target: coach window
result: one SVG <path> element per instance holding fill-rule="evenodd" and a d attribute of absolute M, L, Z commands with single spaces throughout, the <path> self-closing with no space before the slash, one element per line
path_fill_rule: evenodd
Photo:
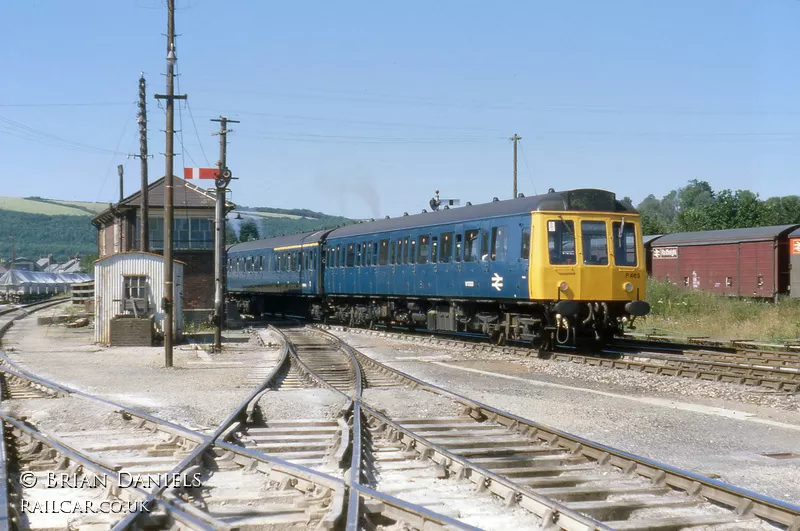
<path fill-rule="evenodd" d="M 583 263 L 589 265 L 608 265 L 608 255 L 606 229 L 606 223 L 603 221 L 582 221 L 581 225 L 583 248 Z"/>
<path fill-rule="evenodd" d="M 575 246 L 574 223 L 570 220 L 560 220 L 549 220 L 547 225 L 548 235 L 548 244 L 550 259 L 550 263 L 556 265 L 575 264 Z"/>
<path fill-rule="evenodd" d="M 286 252 L 284 252 L 282 257 L 283 265 L 282 269 L 285 273 L 286 272 L 290 271 L 290 253 Z"/>
<path fill-rule="evenodd" d="M 355 249 L 356 254 L 355 261 L 355 265 L 357 266 L 362 266 L 361 259 L 362 261 L 361 243 L 357 243 Z"/>
<path fill-rule="evenodd" d="M 455 262 L 461 262 L 462 256 L 461 251 L 462 253 L 462 236 L 460 233 L 455 235 L 454 261 Z"/>
<path fill-rule="evenodd" d="M 417 264 L 428 264 L 428 257 L 430 256 L 431 248 L 431 237 L 427 234 L 419 237 L 419 253 L 417 256 Z"/>
<path fill-rule="evenodd" d="M 385 239 L 380 241 L 379 260 L 379 265 L 387 265 L 388 261 L 389 249 L 389 239 Z"/>
<path fill-rule="evenodd" d="M 490 257 L 492 261 L 505 261 L 507 253 L 507 230 L 505 226 L 498 227 L 493 227 L 491 237 L 491 255 Z"/>
<path fill-rule="evenodd" d="M 522 232 L 522 240 L 521 245 L 520 258 L 524 260 L 528 260 L 530 252 L 530 241 L 531 229 L 528 227 L 523 227 Z"/>
<path fill-rule="evenodd" d="M 633 224 L 621 222 L 614 222 L 612 225 L 615 264 L 618 266 L 633 266 L 637 265 L 635 235 L 635 228 Z"/>
<path fill-rule="evenodd" d="M 412 236 L 411 238 L 409 252 L 409 263 L 413 265 L 416 261 L 416 256 L 417 242 Z"/>
<path fill-rule="evenodd" d="M 392 264 L 396 264 L 396 253 L 397 247 L 396 243 L 393 239 L 391 243 L 390 256 L 389 263 Z"/>
<path fill-rule="evenodd" d="M 264 271 L 264 256 L 262 255 L 260 256 L 259 257 L 259 269 L 260 271 Z"/>
<path fill-rule="evenodd" d="M 436 263 L 438 260 L 438 236 L 431 236 L 431 263 Z"/>
<path fill-rule="evenodd" d="M 464 261 L 467 262 L 478 261 L 480 256 L 479 242 L 480 230 L 470 230 L 465 232 L 464 241 Z"/>
<path fill-rule="evenodd" d="M 351 244 L 353 243 L 347 245 L 346 263 L 346 267 L 353 267 L 355 260 L 355 244 Z"/>
<path fill-rule="evenodd" d="M 398 238 L 397 243 L 397 248 L 396 263 L 398 264 L 402 264 L 403 262 L 403 255 L 404 251 L 403 238 Z"/>
<path fill-rule="evenodd" d="M 378 264 L 379 251 L 378 250 L 379 243 L 374 241 L 373 246 L 372 257 L 372 265 L 374 266 Z"/>
<path fill-rule="evenodd" d="M 295 252 L 291 252 L 290 255 L 290 271 L 296 271 L 297 269 L 297 253 Z"/>
<path fill-rule="evenodd" d="M 334 254 L 335 267 L 339 267 L 342 265 L 341 256 L 341 245 L 337 245 Z"/>
<path fill-rule="evenodd" d="M 453 247 L 453 232 L 447 232 L 445 233 L 441 233 L 439 239 L 441 250 L 440 248 L 439 261 L 441 263 L 450 263 Z"/>

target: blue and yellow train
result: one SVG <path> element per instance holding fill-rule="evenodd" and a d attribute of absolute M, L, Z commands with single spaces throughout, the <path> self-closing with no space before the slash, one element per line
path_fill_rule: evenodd
<path fill-rule="evenodd" d="M 352 326 L 394 326 L 443 331 L 484 333 L 499 343 L 509 340 L 529 341 L 541 349 L 559 344 L 574 345 L 584 339 L 606 341 L 621 333 L 624 324 L 649 313 L 649 305 L 644 301 L 646 269 L 639 215 L 605 190 L 580 189 L 468 206 L 349 225 L 337 229 L 252 241 L 231 246 L 228 252 L 227 286 L 229 297 L 237 300 L 242 310 L 255 315 L 265 312 L 300 315 L 325 321 L 332 320 Z"/>

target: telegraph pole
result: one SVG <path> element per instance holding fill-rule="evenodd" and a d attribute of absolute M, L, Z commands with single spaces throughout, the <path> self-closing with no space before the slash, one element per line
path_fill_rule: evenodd
<path fill-rule="evenodd" d="M 124 166 L 120 164 L 118 165 L 119 185 L 119 203 L 121 203 L 124 198 Z"/>
<path fill-rule="evenodd" d="M 140 252 L 149 252 L 149 210 L 148 187 L 148 164 L 147 127 L 146 104 L 146 81 L 142 72 L 139 82 L 139 114 L 138 118 L 140 139 L 140 152 L 139 156 L 141 164 L 141 212 L 140 235 Z"/>
<path fill-rule="evenodd" d="M 517 145 L 518 141 L 523 139 L 516 134 L 509 139 L 514 142 L 513 153 L 513 194 L 512 198 L 517 198 Z"/>
<path fill-rule="evenodd" d="M 227 129 L 228 123 L 240 123 L 239 121 L 231 120 L 221 115 L 219 119 L 212 119 L 211 121 L 220 123 L 220 130 L 218 134 L 220 138 L 220 155 L 217 178 L 215 182 L 217 190 L 216 197 L 216 206 L 215 241 L 216 246 L 215 259 L 215 307 L 214 311 L 215 323 L 215 331 L 214 350 L 221 351 L 222 347 L 222 331 L 224 324 L 224 283 L 225 261 L 225 210 L 226 190 L 232 176 L 226 165 L 227 133 L 233 131 Z"/>
<path fill-rule="evenodd" d="M 174 181 L 173 177 L 174 119 L 174 99 L 186 99 L 186 95 L 174 95 L 174 67 L 176 59 L 174 40 L 175 36 L 175 0 L 168 0 L 168 22 L 167 83 L 167 94 L 154 96 L 158 99 L 166 99 L 166 160 L 164 221 L 164 261 L 165 265 L 164 280 L 164 297 L 162 301 L 162 309 L 165 315 L 164 324 L 165 365 L 168 369 L 173 366 L 173 329 L 174 287 L 173 274 L 174 270 L 173 257 L 173 193 Z"/>

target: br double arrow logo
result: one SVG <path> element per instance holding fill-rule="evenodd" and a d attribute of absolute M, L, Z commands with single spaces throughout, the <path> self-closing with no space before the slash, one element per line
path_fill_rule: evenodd
<path fill-rule="evenodd" d="M 491 279 L 492 287 L 498 291 L 502 291 L 501 290 L 503 286 L 503 277 L 498 274 L 499 273 L 494 273 L 494 274 Z"/>

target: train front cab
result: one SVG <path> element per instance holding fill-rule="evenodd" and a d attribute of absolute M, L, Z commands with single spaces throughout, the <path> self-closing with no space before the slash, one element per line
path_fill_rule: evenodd
<path fill-rule="evenodd" d="M 561 344 L 574 343 L 576 338 L 593 336 L 600 340 L 607 340 L 621 332 L 622 324 L 649 313 L 649 305 L 644 301 L 646 286 L 646 259 L 643 248 L 639 216 L 633 213 L 536 211 L 532 213 L 529 286 L 530 299 L 541 301 L 551 301 L 548 321 L 552 339 Z"/>

